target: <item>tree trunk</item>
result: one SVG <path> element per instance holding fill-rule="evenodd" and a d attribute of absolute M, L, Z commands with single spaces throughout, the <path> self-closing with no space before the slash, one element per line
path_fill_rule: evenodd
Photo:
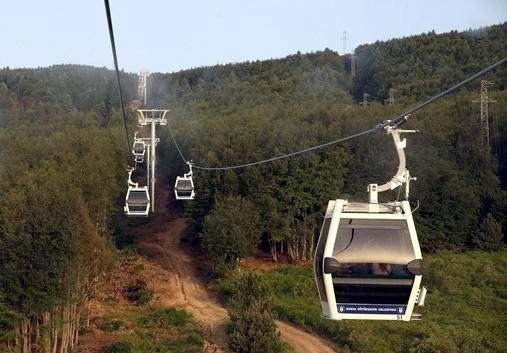
<path fill-rule="evenodd" d="M 271 239 L 269 239 L 269 243 L 271 256 L 274 262 L 277 262 L 278 259 L 277 254 L 277 250 L 276 248 L 277 242 Z"/>
<path fill-rule="evenodd" d="M 57 311 L 55 311 L 52 316 L 53 328 L 53 349 L 52 353 L 57 353 L 58 343 L 58 325 L 59 327 L 60 323 L 56 321 L 58 321 L 58 317 L 56 314 Z"/>
<path fill-rule="evenodd" d="M 21 328 L 22 342 L 22 352 L 25 353 L 29 353 L 28 348 L 28 329 L 27 320 L 25 317 L 22 321 Z"/>
<path fill-rule="evenodd" d="M 314 257 L 314 250 L 315 234 L 313 230 L 311 233 L 311 235 L 309 247 L 309 253 L 310 259 L 313 259 Z"/>
<path fill-rule="evenodd" d="M 41 337 L 42 337 L 41 342 L 42 352 L 45 353 L 50 353 L 50 342 L 51 344 L 50 336 L 51 332 L 49 322 L 50 318 L 49 317 L 49 312 L 44 312 L 42 315 L 42 321 L 43 331 Z"/>
<path fill-rule="evenodd" d="M 304 261 L 307 259 L 306 254 L 307 256 L 306 250 L 307 252 L 307 235 L 306 231 L 303 231 L 302 251 L 301 255 L 301 259 Z"/>

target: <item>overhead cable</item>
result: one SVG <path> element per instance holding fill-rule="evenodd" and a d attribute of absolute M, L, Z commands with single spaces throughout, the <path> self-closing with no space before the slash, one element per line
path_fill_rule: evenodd
<path fill-rule="evenodd" d="M 116 50 L 114 34 L 112 21 L 109 3 L 109 0 L 104 0 L 105 7 L 108 25 L 110 39 L 112 51 L 114 62 L 116 76 L 119 96 L 124 127 L 126 137 L 127 149 L 130 153 L 131 144 L 130 143 L 130 139 L 128 131 L 127 123 L 124 105 L 121 85 L 120 78 L 120 74 L 119 70 Z"/>
<path fill-rule="evenodd" d="M 210 171 L 239 169 L 271 162 L 299 155 L 310 152 L 362 136 L 370 134 L 376 131 L 383 130 L 390 126 L 398 126 L 405 122 L 411 114 L 455 91 L 472 81 L 480 77 L 493 70 L 499 66 L 507 62 L 507 58 L 503 58 L 495 63 L 480 71 L 455 85 L 440 93 L 435 95 L 393 118 L 383 122 L 370 129 L 359 132 L 345 137 L 315 146 L 282 155 L 276 156 L 270 158 L 237 165 L 213 167 L 196 165 L 192 163 L 193 168 Z M 183 161 L 187 163 L 188 161 L 183 154 L 173 134 L 171 127 L 169 126 L 171 137 L 176 148 Z"/>

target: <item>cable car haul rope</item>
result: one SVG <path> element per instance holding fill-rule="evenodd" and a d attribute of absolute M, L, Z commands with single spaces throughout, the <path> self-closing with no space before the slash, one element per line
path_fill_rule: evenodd
<path fill-rule="evenodd" d="M 189 172 L 175 180 L 174 195 L 177 200 L 193 200 L 195 196 L 193 169 L 213 171 L 240 169 L 297 156 L 383 130 L 393 138 L 399 161 L 397 171 L 390 181 L 380 185 L 373 183 L 368 185 L 369 202 L 352 202 L 342 199 L 329 200 L 315 251 L 314 264 L 314 273 L 323 316 L 333 320 L 353 319 L 372 320 L 419 320 L 423 317 L 415 311 L 417 306 L 424 306 L 426 289 L 422 284 L 422 255 L 409 201 L 410 181 L 414 180 L 406 166 L 405 152 L 406 140 L 401 138 L 401 134 L 417 132 L 413 130 L 403 130 L 399 127 L 406 122 L 410 115 L 507 62 L 506 57 L 442 92 L 431 97 L 390 120 L 386 120 L 369 129 L 348 136 L 293 152 L 256 161 L 230 166 L 202 166 L 187 159 L 183 153 L 170 126 L 169 131 L 173 143 L 180 157 L 189 166 Z M 134 158 L 134 165 L 143 164 L 146 148 L 152 153 L 152 164 L 154 169 L 155 146 L 154 123 L 152 121 L 152 132 L 151 147 L 135 135 L 132 147 L 130 143 L 125 114 L 111 17 L 108 0 L 104 0 L 105 4 L 121 107 L 128 147 Z M 125 203 L 125 214 L 129 216 L 147 216 L 154 201 L 153 180 L 151 198 L 147 187 L 131 181 L 135 167 L 128 170 L 128 188 Z M 398 189 L 398 196 L 403 186 L 405 191 L 404 201 L 379 202 L 378 193 Z M 159 110 L 138 110 L 142 117 L 144 112 L 162 112 Z M 163 117 L 159 124 L 166 125 Z"/>
<path fill-rule="evenodd" d="M 130 141 L 127 124 L 122 91 L 117 56 L 115 42 L 113 27 L 110 9 L 109 0 L 104 0 L 105 7 L 110 39 L 112 52 L 114 63 L 116 77 L 117 81 L 118 91 L 120 102 L 125 133 L 127 146 L 127 149 L 130 153 Z"/>

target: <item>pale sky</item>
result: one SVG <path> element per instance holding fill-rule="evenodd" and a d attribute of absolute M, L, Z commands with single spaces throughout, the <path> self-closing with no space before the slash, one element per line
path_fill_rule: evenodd
<path fill-rule="evenodd" d="M 495 24 L 507 21 L 507 0 L 381 0 L 351 0 L 347 1 L 315 0 L 212 0 L 165 0 L 110 0 L 120 67 L 131 72 L 147 69 L 160 72 L 170 72 L 193 67 L 251 60 L 283 57 L 298 51 L 307 52 L 322 50 L 327 47 L 342 53 L 343 44 L 341 38 L 344 31 L 348 32 L 348 51 L 360 44 L 431 31 L 444 32 L 455 29 L 462 30 Z M 2 51 L 0 55 L 0 67 L 34 67 L 65 63 L 84 64 L 112 68 L 113 64 L 108 34 L 103 0 L 28 0 L 24 1 L 5 1 L 1 6 L 0 30 L 2 41 Z"/>

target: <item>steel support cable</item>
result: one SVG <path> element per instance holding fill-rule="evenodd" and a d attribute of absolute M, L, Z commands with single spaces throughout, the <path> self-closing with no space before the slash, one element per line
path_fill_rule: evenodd
<path fill-rule="evenodd" d="M 367 130 L 351 135 L 316 146 L 310 147 L 305 149 L 282 155 L 273 157 L 268 159 L 251 162 L 239 165 L 228 166 L 224 167 L 202 167 L 204 166 L 193 165 L 193 168 L 197 169 L 206 170 L 228 170 L 244 168 L 261 164 L 272 162 L 283 159 L 299 155 L 323 148 L 342 142 L 365 135 L 372 133 L 378 130 L 378 128 L 373 128 L 368 130 Z"/>
<path fill-rule="evenodd" d="M 188 163 L 187 159 L 184 156 L 174 136 L 173 132 L 169 123 L 168 121 L 167 126 L 168 126 L 170 135 L 174 145 L 175 145 L 176 148 L 178 153 L 182 160 L 186 163 Z M 195 167 L 194 165 L 193 167 Z"/>
<path fill-rule="evenodd" d="M 131 146 L 130 141 L 127 124 L 125 111 L 122 92 L 120 78 L 115 42 L 113 27 L 110 9 L 109 0 L 104 0 L 105 7 L 108 25 L 111 46 L 114 62 L 116 76 L 121 109 L 123 120 L 126 138 L 127 147 L 127 151 L 130 153 Z"/>
<path fill-rule="evenodd" d="M 209 167 L 196 165 L 192 164 L 193 168 L 203 170 L 213 171 L 238 169 L 252 166 L 271 162 L 299 155 L 352 139 L 375 132 L 375 131 L 382 130 L 389 126 L 395 126 L 400 125 L 408 119 L 408 116 L 432 103 L 457 90 L 463 86 L 491 71 L 497 67 L 507 62 L 507 58 L 504 58 L 480 71 L 457 84 L 438 94 L 420 103 L 392 119 L 379 124 L 370 129 L 322 144 L 286 154 L 266 159 L 233 166 L 217 167 Z M 182 153 L 180 148 L 175 139 L 171 127 L 168 125 L 172 139 L 183 161 L 186 163 L 187 160 Z"/>
<path fill-rule="evenodd" d="M 407 116 L 419 110 L 441 98 L 451 93 L 472 81 L 480 77 L 493 70 L 497 67 L 507 62 L 507 57 L 502 59 L 482 70 L 455 85 L 440 93 L 422 102 L 391 120 L 392 121 L 384 122 L 381 126 L 381 128 L 391 125 L 396 125 L 401 122 L 405 120 Z"/>

